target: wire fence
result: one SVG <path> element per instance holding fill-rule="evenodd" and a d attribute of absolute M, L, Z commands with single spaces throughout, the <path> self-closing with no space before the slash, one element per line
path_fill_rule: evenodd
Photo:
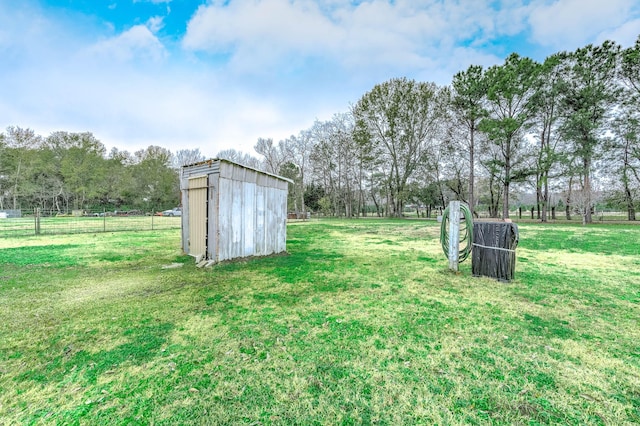
<path fill-rule="evenodd" d="M 36 235 L 44 235 L 133 231 L 145 231 L 175 229 L 181 229 L 181 216 L 164 216 L 147 212 L 137 211 L 122 212 L 88 211 L 84 210 L 65 214 L 50 212 L 35 211 L 27 215 L 0 218 L 0 238 L 5 238 Z"/>
<path fill-rule="evenodd" d="M 600 210 L 594 210 L 592 213 L 592 220 L 595 222 L 621 222 L 628 221 L 628 213 L 620 211 Z M 570 212 L 570 219 L 567 219 L 565 209 L 559 210 L 553 209 L 547 212 L 547 219 L 555 221 L 582 222 L 583 218 L 581 212 L 575 210 Z M 518 210 L 510 212 L 510 217 L 514 219 L 518 219 L 539 220 L 540 218 L 536 209 L 519 209 Z"/>
<path fill-rule="evenodd" d="M 137 210 L 129 211 L 89 211 L 85 210 L 66 213 L 47 211 L 36 211 L 27 213 L 19 210 L 5 210 L 0 212 L 0 238 L 40 235 L 71 234 L 128 231 L 146 231 L 176 229 L 181 229 L 181 216 L 164 216 L 158 213 L 145 212 Z M 599 211 L 593 214 L 593 222 L 627 222 L 627 212 Z M 530 210 L 512 211 L 510 217 L 516 220 L 520 219 L 538 220 L 536 212 L 532 213 Z M 555 220 L 549 214 L 549 220 L 562 222 L 567 221 L 563 212 L 556 212 Z M 573 213 L 571 222 L 582 222 L 582 216 Z M 480 211 L 478 216 L 485 219 L 489 218 L 488 212 Z M 441 212 L 435 209 L 432 213 L 432 218 L 436 218 Z M 413 217 L 412 212 L 405 212 L 406 217 Z M 422 211 L 418 217 L 428 217 Z"/>
<path fill-rule="evenodd" d="M 592 213 L 592 222 L 621 222 L 638 223 L 629 220 L 627 211 L 603 210 L 594 210 Z M 570 210 L 570 219 L 567 218 L 565 209 L 554 209 L 547 211 L 547 220 L 551 222 L 559 222 L 578 223 L 583 221 L 581 212 L 574 210 Z M 509 217 L 514 220 L 533 221 L 540 221 L 539 211 L 531 208 L 520 208 L 509 212 Z M 431 210 L 430 215 L 426 209 L 422 208 L 418 211 L 411 209 L 406 209 L 404 213 L 405 217 L 431 218 L 434 219 L 441 215 L 444 209 L 440 208 L 435 208 Z M 474 212 L 474 217 L 481 219 L 485 219 L 500 218 L 502 213 L 501 209 L 496 215 L 492 216 L 488 210 L 484 208 L 477 208 Z M 635 216 L 640 220 L 640 212 Z"/>

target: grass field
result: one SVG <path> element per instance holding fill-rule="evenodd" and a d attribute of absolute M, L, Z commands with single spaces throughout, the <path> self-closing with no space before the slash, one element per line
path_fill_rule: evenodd
<path fill-rule="evenodd" d="M 179 230 L 0 239 L 0 424 L 23 424 L 576 424 L 618 425 L 640 423 L 640 227 L 617 225 L 521 225 L 516 280 L 508 284 L 471 276 L 469 262 L 462 265 L 460 274 L 450 273 L 438 242 L 439 229 L 435 222 L 378 220 L 325 220 L 288 225 L 288 254 L 197 269 L 190 258 L 180 255 Z"/>

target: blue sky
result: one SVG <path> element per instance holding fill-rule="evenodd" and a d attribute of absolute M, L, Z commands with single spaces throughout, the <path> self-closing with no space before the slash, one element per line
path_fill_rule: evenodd
<path fill-rule="evenodd" d="M 28 127 L 45 136 L 55 130 L 90 131 L 107 146 L 134 151 L 154 144 L 173 150 L 198 148 L 208 157 L 230 147 L 250 154 L 258 137 L 285 138 L 311 126 L 316 119 L 329 120 L 334 113 L 343 112 L 376 84 L 397 76 L 449 85 L 453 74 L 473 64 L 488 66 L 500 63 L 511 51 L 540 60 L 553 53 L 611 39 L 628 48 L 640 34 L 640 2 L 634 0 L 215 0 L 0 0 L 0 131 L 10 125 Z"/>

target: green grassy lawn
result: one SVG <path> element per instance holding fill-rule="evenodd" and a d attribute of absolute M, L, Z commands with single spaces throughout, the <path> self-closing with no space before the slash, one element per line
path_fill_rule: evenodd
<path fill-rule="evenodd" d="M 439 229 L 435 222 L 378 220 L 323 220 L 288 225 L 288 255 L 218 265 L 209 269 L 197 269 L 190 257 L 181 256 L 179 230 L 0 239 L 0 423 L 13 424 L 529 424 L 632 424 L 640 421 L 640 227 L 521 224 L 515 282 L 506 283 L 471 276 L 469 260 L 457 275 L 449 272 L 438 241 Z"/>

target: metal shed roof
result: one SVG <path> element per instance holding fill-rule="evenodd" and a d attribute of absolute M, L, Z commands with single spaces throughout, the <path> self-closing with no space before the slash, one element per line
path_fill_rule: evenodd
<path fill-rule="evenodd" d="M 219 172 L 219 164 L 223 162 L 227 163 L 273 177 L 293 184 L 294 182 L 290 179 L 274 174 L 257 169 L 225 159 L 216 158 L 182 166 L 183 177 L 186 170 L 189 176 L 194 176 L 200 174 L 216 173 Z"/>

